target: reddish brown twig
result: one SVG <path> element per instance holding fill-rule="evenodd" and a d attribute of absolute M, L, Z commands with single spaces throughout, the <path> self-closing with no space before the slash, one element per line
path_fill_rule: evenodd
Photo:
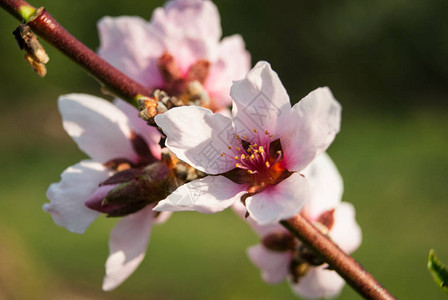
<path fill-rule="evenodd" d="M 74 37 L 61 26 L 45 9 L 41 8 L 32 16 L 26 24 L 37 34 L 81 66 L 101 82 L 101 84 L 110 92 L 128 101 L 132 101 L 139 95 L 149 96 L 151 91 L 128 77 L 104 60 Z M 6 10 L 21 21 L 25 18 L 21 12 L 24 6 L 25 8 L 36 9 L 23 0 L 0 0 L 0 6 Z"/>
<path fill-rule="evenodd" d="M 279 222 L 295 236 L 316 252 L 320 254 L 329 265 L 333 269 L 346 280 L 348 284 L 360 294 L 367 299 L 388 300 L 396 299 L 393 295 L 388 292 L 384 287 L 353 258 L 340 249 L 337 245 L 324 235 L 304 217 L 298 213 L 295 217 Z"/>

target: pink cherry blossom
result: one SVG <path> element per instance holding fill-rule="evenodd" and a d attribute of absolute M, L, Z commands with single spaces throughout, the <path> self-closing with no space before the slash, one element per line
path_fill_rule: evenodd
<path fill-rule="evenodd" d="M 231 100 L 228 94 L 232 81 L 244 77 L 250 67 L 250 56 L 240 35 L 233 35 L 220 40 L 222 35 L 218 10 L 212 2 L 207 0 L 174 0 L 166 3 L 164 7 L 155 10 L 149 23 L 139 17 L 124 16 L 115 18 L 105 17 L 99 21 L 98 26 L 100 37 L 100 43 L 99 54 L 113 65 L 141 84 L 153 89 L 159 88 L 167 91 L 170 95 L 178 96 L 184 92 L 188 83 L 196 80 L 203 84 L 211 99 L 210 107 L 215 111 L 220 110 L 231 104 Z"/>
<path fill-rule="evenodd" d="M 263 242 L 248 249 L 249 258 L 255 265 L 261 269 L 263 280 L 271 284 L 276 284 L 287 279 L 292 289 L 297 295 L 307 298 L 324 298 L 337 296 L 340 292 L 344 285 L 344 281 L 336 272 L 326 269 L 327 265 L 315 260 L 311 254 L 283 227 L 278 224 L 260 226 L 249 217 L 246 220 L 262 239 Z M 324 153 L 314 160 L 303 172 L 307 177 L 310 187 L 310 197 L 301 213 L 322 230 L 326 232 L 333 241 L 345 252 L 350 253 L 357 249 L 361 242 L 361 230 L 355 220 L 355 213 L 352 204 L 341 202 L 342 192 L 342 180 L 336 168 L 330 158 Z M 233 206 L 238 215 L 244 218 L 245 210 L 244 205 L 238 204 Z M 311 258 L 311 262 L 306 262 Z"/>
<path fill-rule="evenodd" d="M 103 199 L 113 186 L 98 186 L 116 173 L 118 169 L 110 167 L 116 162 L 120 162 L 125 165 L 136 165 L 149 163 L 161 158 L 161 150 L 159 145 L 160 135 L 154 127 L 147 126 L 145 122 L 138 118 L 138 111 L 130 105 L 120 100 L 114 105 L 107 101 L 93 96 L 82 94 L 70 94 L 59 97 L 59 108 L 62 116 L 64 129 L 74 140 L 82 151 L 91 157 L 66 169 L 61 175 L 61 181 L 50 186 L 47 192 L 47 197 L 52 201 L 43 205 L 43 210 L 51 214 L 55 223 L 66 228 L 72 232 L 83 233 L 91 223 L 99 216 L 100 212 L 109 213 L 117 207 L 111 206 L 101 207 L 100 201 L 95 202 L 94 199 Z M 152 211 L 153 205 L 149 205 L 142 209 L 121 219 L 112 230 L 109 244 L 110 254 L 106 264 L 106 274 L 103 285 L 103 290 L 112 290 L 124 281 L 138 266 L 143 259 L 149 239 L 152 224 L 167 216 L 155 219 L 156 214 Z"/>
<path fill-rule="evenodd" d="M 211 175 L 184 185 L 156 206 L 155 211 L 166 211 L 193 210 L 205 213 L 213 213 L 224 209 L 239 200 L 243 200 L 251 217 L 260 224 L 268 224 L 293 216 L 299 212 L 308 194 L 308 184 L 305 176 L 299 173 L 320 154 L 325 151 L 334 138 L 340 127 L 340 105 L 333 97 L 328 88 L 320 88 L 312 92 L 292 107 L 287 93 L 276 74 L 267 62 L 260 62 L 242 79 L 233 83 L 230 93 L 233 99 L 232 119 L 206 109 L 194 106 L 175 108 L 157 116 L 155 120 L 167 136 L 166 146 L 181 159 L 199 170 Z"/>

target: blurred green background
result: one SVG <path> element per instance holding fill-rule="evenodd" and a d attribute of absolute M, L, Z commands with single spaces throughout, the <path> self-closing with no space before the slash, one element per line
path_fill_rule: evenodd
<path fill-rule="evenodd" d="M 224 35 L 242 33 L 254 62 L 262 59 L 271 62 L 295 102 L 318 86 L 328 85 L 344 108 L 342 130 L 329 150 L 345 181 L 344 200 L 353 203 L 357 209 L 357 219 L 363 230 L 363 244 L 353 255 L 400 299 L 446 299 L 446 295 L 437 288 L 426 269 L 427 254 L 430 248 L 436 249 L 441 260 L 448 263 L 448 105 L 448 2 L 444 0 L 411 1 L 397 0 L 361 1 L 357 0 L 319 1 L 216 0 L 220 10 Z M 219 214 L 177 213 L 165 225 L 154 228 L 146 258 L 134 275 L 115 291 L 106 294 L 101 291 L 109 232 L 116 220 L 99 218 L 84 235 L 73 234 L 55 224 L 41 209 L 48 185 L 59 180 L 62 170 L 85 157 L 63 131 L 56 105 L 58 94 L 82 92 L 100 95 L 97 83 L 67 58 L 44 43 L 51 58 L 46 79 L 39 79 L 24 61 L 11 33 L 19 23 L 4 11 L 0 11 L 0 190 L 0 299 L 279 299 L 295 299 L 286 283 L 270 287 L 262 282 L 259 272 L 247 259 L 245 249 L 258 241 L 250 229 L 228 211 Z M 95 23 L 104 15 L 140 15 L 148 20 L 154 7 L 162 5 L 163 1 L 59 0 L 31 1 L 34 6 L 44 6 L 73 34 L 94 50 L 99 46 Z M 340 299 L 360 299 L 349 287 L 345 287 Z"/>

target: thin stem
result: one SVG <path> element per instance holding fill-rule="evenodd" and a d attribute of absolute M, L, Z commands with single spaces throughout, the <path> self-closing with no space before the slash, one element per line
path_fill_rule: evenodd
<path fill-rule="evenodd" d="M 43 8 L 37 9 L 26 2 L 22 0 L 0 0 L 0 6 L 21 21 L 24 20 L 29 22 L 25 23 L 37 34 L 81 66 L 96 78 L 110 92 L 117 96 L 135 104 L 135 99 L 140 96 L 149 96 L 151 91 L 133 80 L 115 68 L 104 60 L 74 37 L 68 32 Z M 35 12 L 30 18 L 29 14 L 34 8 Z"/>
<path fill-rule="evenodd" d="M 391 294 L 369 273 L 354 259 L 339 248 L 337 245 L 324 235 L 303 216 L 299 214 L 292 218 L 279 222 L 296 237 L 313 250 L 321 255 L 328 264 L 333 269 L 346 280 L 348 284 L 360 294 L 367 299 L 384 300 L 397 299 Z"/>

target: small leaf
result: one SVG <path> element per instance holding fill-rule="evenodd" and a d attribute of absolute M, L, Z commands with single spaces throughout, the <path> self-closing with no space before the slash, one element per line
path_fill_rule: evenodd
<path fill-rule="evenodd" d="M 428 268 L 434 280 L 437 284 L 444 292 L 448 294 L 448 267 L 440 262 L 437 258 L 434 250 L 432 248 L 429 253 L 428 264 Z"/>

